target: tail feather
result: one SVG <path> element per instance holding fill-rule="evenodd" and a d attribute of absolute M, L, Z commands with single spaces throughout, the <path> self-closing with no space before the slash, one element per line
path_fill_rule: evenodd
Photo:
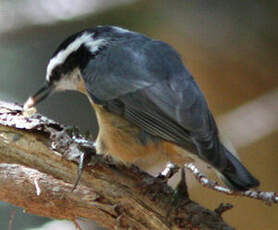
<path fill-rule="evenodd" d="M 222 143 L 220 143 L 219 139 L 215 136 L 214 140 L 210 142 L 197 142 L 198 152 L 199 157 L 214 167 L 222 180 L 229 187 L 233 190 L 238 191 L 244 191 L 259 186 L 259 182 L 247 169 L 240 161 L 237 157 L 230 152 Z M 213 142 L 215 144 L 209 144 Z"/>
<path fill-rule="evenodd" d="M 196 152 L 200 158 L 215 168 L 223 182 L 233 190 L 238 191 L 245 191 L 251 188 L 258 187 L 260 183 L 247 169 L 240 161 L 237 155 L 235 150 L 231 144 L 224 143 L 223 135 L 219 136 L 216 129 L 216 132 L 212 132 L 209 134 L 196 133 L 192 139 L 193 144 L 194 143 L 196 148 Z"/>
<path fill-rule="evenodd" d="M 224 153 L 226 157 L 227 161 L 227 166 L 219 172 L 223 175 L 222 176 L 223 182 L 233 189 L 234 190 L 243 191 L 247 190 L 251 188 L 258 187 L 260 183 L 259 182 L 247 169 L 240 161 L 223 146 Z"/>

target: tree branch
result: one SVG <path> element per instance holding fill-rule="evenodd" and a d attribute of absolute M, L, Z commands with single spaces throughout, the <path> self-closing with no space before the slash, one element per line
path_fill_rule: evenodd
<path fill-rule="evenodd" d="M 234 229 L 225 223 L 217 212 L 211 211 L 203 207 L 186 197 L 179 200 L 178 206 L 174 207 L 169 217 L 166 217 L 173 194 L 173 190 L 165 183 L 157 181 L 156 186 L 151 186 L 147 183 L 155 179 L 151 176 L 134 166 L 127 168 L 123 166 L 114 164 L 102 158 L 93 165 L 86 167 L 79 184 L 75 190 L 71 192 L 76 177 L 77 167 L 77 159 L 82 153 L 78 143 L 67 133 L 64 126 L 38 114 L 28 118 L 22 115 L 22 107 L 18 105 L 0 102 L 0 199 L 18 206 L 22 207 L 29 212 L 43 216 L 60 219 L 74 220 L 80 217 L 91 219 L 100 225 L 112 229 L 151 229 L 155 230 L 182 229 L 200 229 L 227 230 Z M 143 194 L 141 186 L 149 186 Z"/>
<path fill-rule="evenodd" d="M 268 205 L 274 204 L 278 204 L 278 197 L 276 193 L 274 192 L 270 192 L 255 190 L 249 190 L 240 192 L 238 191 L 232 191 L 231 189 L 221 186 L 215 181 L 210 180 L 207 176 L 200 172 L 198 168 L 194 165 L 194 164 L 190 163 L 185 165 L 185 168 L 189 170 L 195 177 L 199 183 L 206 187 L 216 191 L 219 192 L 223 193 L 227 195 L 238 196 L 246 197 L 263 201 Z"/>

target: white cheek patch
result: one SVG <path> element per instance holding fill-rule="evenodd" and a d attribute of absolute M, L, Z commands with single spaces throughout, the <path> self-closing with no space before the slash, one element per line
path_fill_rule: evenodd
<path fill-rule="evenodd" d="M 80 77 L 80 70 L 76 68 L 76 69 L 69 74 L 65 75 L 62 76 L 60 81 L 56 83 L 55 90 L 59 91 L 70 90 L 78 90 L 78 86 L 80 79 L 79 81 L 78 74 Z"/>
<path fill-rule="evenodd" d="M 64 78 L 63 78 L 60 80 L 55 88 L 56 91 L 73 90 L 77 90 L 77 84 L 73 79 L 69 79 L 66 77 Z"/>
<path fill-rule="evenodd" d="M 94 34 L 85 32 L 82 36 L 78 37 L 70 44 L 65 49 L 58 52 L 57 55 L 50 59 L 49 63 L 48 63 L 46 75 L 46 79 L 48 82 L 51 74 L 51 73 L 56 66 L 61 64 L 64 63 L 68 56 L 75 51 L 79 49 L 82 44 L 85 44 L 86 47 L 89 48 L 92 53 L 96 52 L 99 48 L 99 47 L 103 45 L 105 41 L 102 39 L 94 40 L 92 36 Z"/>

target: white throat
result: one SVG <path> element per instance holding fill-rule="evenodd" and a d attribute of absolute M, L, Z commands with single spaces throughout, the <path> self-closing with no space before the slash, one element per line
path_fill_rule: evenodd
<path fill-rule="evenodd" d="M 58 81 L 55 86 L 55 90 L 57 91 L 74 90 L 78 90 L 79 82 L 80 84 L 81 74 L 79 68 L 76 68 L 71 72 L 66 75 L 61 76 L 61 80 Z"/>

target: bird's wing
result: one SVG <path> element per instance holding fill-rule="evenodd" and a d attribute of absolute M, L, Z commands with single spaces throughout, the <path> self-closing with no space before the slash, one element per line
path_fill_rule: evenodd
<path fill-rule="evenodd" d="M 108 48 L 101 56 L 89 63 L 91 72 L 85 70 L 84 77 L 89 93 L 96 102 L 104 105 L 109 111 L 119 114 L 151 134 L 187 147 L 193 151 L 196 142 L 205 142 L 209 145 L 211 141 L 210 136 L 216 129 L 213 118 L 210 113 L 205 99 L 201 91 L 198 86 L 184 66 L 178 54 L 170 46 L 163 42 L 151 40 L 147 42 L 143 42 L 140 47 L 137 43 L 129 43 L 125 46 Z"/>

